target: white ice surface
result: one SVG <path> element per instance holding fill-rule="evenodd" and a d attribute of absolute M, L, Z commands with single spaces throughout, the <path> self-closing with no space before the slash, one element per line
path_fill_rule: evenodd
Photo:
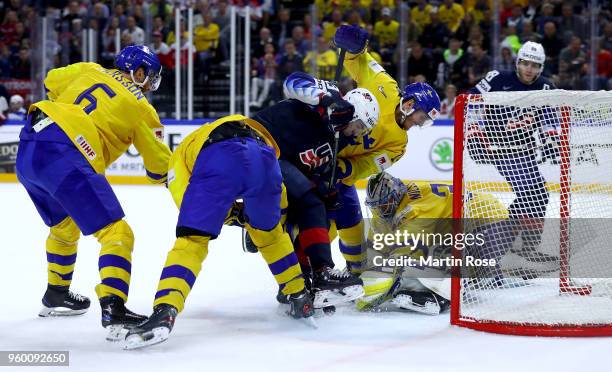
<path fill-rule="evenodd" d="M 48 319 L 37 317 L 46 283 L 46 265 L 44 243 L 48 231 L 38 216 L 24 189 L 16 184 L 0 184 L 0 245 L 2 252 L 0 263 L 1 302 L 0 311 L 0 350 L 70 350 L 70 370 L 79 371 L 254 371 L 389 370 L 422 372 L 429 371 L 607 371 L 612 363 L 611 338 L 535 338 L 487 334 L 450 326 L 448 314 L 436 317 L 402 313 L 360 314 L 349 308 L 340 308 L 335 315 L 317 319 L 320 329 L 314 330 L 281 314 L 274 298 L 277 287 L 262 258 L 242 252 L 238 228 L 225 227 L 220 237 L 211 244 L 209 256 L 168 341 L 144 350 L 127 352 L 104 340 L 105 333 L 100 324 L 100 311 L 95 298 L 94 287 L 98 280 L 97 262 L 98 244 L 93 237 L 82 237 L 72 289 L 92 298 L 92 309 L 81 317 Z M 129 307 L 136 312 L 150 313 L 157 282 L 167 251 L 172 247 L 177 212 L 167 191 L 163 187 L 135 186 L 115 186 L 116 191 L 136 236 Z M 335 247 L 334 257 L 339 267 L 345 265 Z M 52 371 L 66 370 L 61 367 L 46 367 Z M 11 369 L 0 366 L 0 371 Z"/>

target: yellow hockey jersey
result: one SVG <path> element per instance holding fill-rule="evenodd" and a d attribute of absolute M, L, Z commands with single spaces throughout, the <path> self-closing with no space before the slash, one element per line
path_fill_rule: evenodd
<path fill-rule="evenodd" d="M 148 178 L 155 183 L 165 182 L 170 151 L 163 141 L 163 127 L 155 110 L 149 103 L 139 87 L 129 80 L 123 77 L 120 71 L 113 69 L 106 69 L 95 63 L 77 63 L 65 67 L 50 70 L 44 82 L 49 100 L 41 101 L 32 105 L 30 111 L 35 107 L 46 113 L 62 129 L 90 163 L 97 173 L 103 174 L 106 168 L 133 144 L 141 154 Z"/>
<path fill-rule="evenodd" d="M 277 158 L 281 155 L 278 146 L 269 132 L 259 122 L 241 115 L 231 115 L 219 119 L 209 124 L 204 125 L 186 137 L 176 149 L 170 158 L 168 172 L 168 187 L 172 195 L 174 201 L 178 208 L 180 208 L 184 194 L 188 185 L 193 169 L 196 160 L 204 143 L 214 129 L 227 122 L 236 121 L 242 121 L 259 133 L 268 145 L 275 149 Z"/>
<path fill-rule="evenodd" d="M 359 87 L 367 89 L 376 97 L 380 107 L 380 114 L 378 124 L 368 133 L 354 139 L 338 153 L 340 171 L 338 177 L 344 184 L 351 186 L 357 181 L 368 177 L 384 170 L 400 159 L 404 153 L 408 140 L 406 131 L 397 124 L 395 118 L 395 110 L 400 102 L 399 89 L 397 83 L 369 53 L 365 53 L 357 55 L 347 53 L 344 63 L 344 67 L 349 73 L 352 79 L 356 81 Z"/>

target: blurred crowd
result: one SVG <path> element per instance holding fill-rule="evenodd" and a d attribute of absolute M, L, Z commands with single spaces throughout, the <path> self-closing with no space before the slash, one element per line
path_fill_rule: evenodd
<path fill-rule="evenodd" d="M 279 99 L 279 84 L 293 71 L 306 71 L 325 79 L 332 79 L 337 61 L 337 55 L 331 41 L 337 27 L 343 24 L 359 25 L 371 33 L 369 52 L 395 78 L 405 66 L 409 82 L 426 81 L 433 85 L 444 99 L 443 114 L 451 117 L 455 96 L 476 83 L 493 67 L 494 22 L 498 22 L 500 57 L 497 70 L 514 71 L 516 53 L 524 41 L 535 41 L 543 44 L 547 57 L 544 73 L 562 89 L 588 89 L 594 79 L 596 89 L 612 89 L 612 17 L 610 1 L 599 1 L 600 9 L 594 16 L 595 24 L 591 24 L 590 0 L 498 0 L 499 14 L 493 15 L 493 0 L 315 0 L 316 15 L 309 10 L 309 2 L 301 0 L 257 0 L 249 2 L 252 25 L 251 55 L 252 61 L 251 105 L 255 110 Z M 0 85 L 4 79 L 32 79 L 31 53 L 33 44 L 30 33 L 36 27 L 36 17 L 44 13 L 52 20 L 57 42 L 53 45 L 52 66 L 58 67 L 83 60 L 83 29 L 94 29 L 97 41 L 96 62 L 111 67 L 118 45 L 147 44 L 158 54 L 167 74 L 175 68 L 174 2 L 162 0 L 68 1 L 41 1 L 11 0 L 0 3 Z M 229 66 L 230 4 L 244 5 L 245 0 L 194 0 L 193 43 L 189 44 L 185 16 L 179 23 L 181 64 L 186 64 L 188 52 L 193 54 L 196 68 L 195 84 L 206 84 L 213 66 Z M 0 111 L 6 106 L 5 117 L 13 102 L 12 94 L 0 86 Z M 597 70 L 592 72 L 590 61 L 597 59 Z"/>

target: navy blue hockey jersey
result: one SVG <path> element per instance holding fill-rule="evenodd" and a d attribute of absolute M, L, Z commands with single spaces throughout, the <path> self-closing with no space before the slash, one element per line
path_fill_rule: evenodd
<path fill-rule="evenodd" d="M 296 99 L 287 99 L 258 112 L 253 118 L 264 126 L 270 133 L 280 148 L 280 159 L 290 162 L 306 175 L 310 175 L 314 170 L 319 170 L 332 159 L 334 135 L 322 113 L 318 111 L 318 107 L 307 104 Z"/>
<path fill-rule="evenodd" d="M 556 89 L 550 80 L 540 75 L 533 84 L 526 84 L 520 81 L 520 80 L 515 72 L 500 72 L 496 70 L 493 70 L 488 72 L 484 78 L 467 92 L 474 94 L 501 91 L 519 91 L 542 90 Z"/>

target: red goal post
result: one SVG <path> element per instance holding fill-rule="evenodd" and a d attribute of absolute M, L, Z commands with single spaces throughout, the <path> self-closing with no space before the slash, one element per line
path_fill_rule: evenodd
<path fill-rule="evenodd" d="M 513 253 L 523 242 L 523 237 L 516 237 L 511 249 L 498 254 L 499 271 L 512 278 L 503 280 L 501 285 L 472 271 L 454 267 L 452 282 L 451 324 L 482 331 L 507 334 L 538 336 L 595 336 L 612 335 L 612 256 L 612 246 L 604 228 L 608 224 L 612 228 L 612 92 L 603 92 L 552 90 L 548 91 L 502 92 L 458 96 L 455 106 L 454 164 L 453 182 L 454 186 L 453 217 L 458 221 L 456 233 L 461 233 L 472 218 L 498 220 L 509 215 L 495 215 L 499 210 L 476 209 L 466 204 L 473 195 L 487 195 L 510 209 L 518 195 L 508 181 L 509 177 L 527 177 L 524 183 L 514 180 L 514 186 L 536 184 L 540 173 L 546 181 L 541 195 L 533 194 L 533 209 L 545 204 L 545 216 L 540 227 L 540 241 L 536 249 L 538 254 L 557 258 L 557 263 L 548 263 L 548 270 L 540 270 L 544 265 L 532 256 L 529 261 Z M 524 136 L 518 139 L 516 128 L 534 125 L 539 132 L 554 129 L 555 159 L 544 159 L 543 150 L 547 145 L 538 139 L 529 144 L 531 150 L 515 150 L 527 141 Z M 466 145 L 468 136 L 476 130 L 479 135 L 492 140 L 475 161 Z M 500 166 L 503 161 L 512 163 L 512 173 Z M 461 258 L 467 253 L 456 248 L 453 253 L 455 258 Z M 529 203 L 523 209 L 532 207 Z"/>

